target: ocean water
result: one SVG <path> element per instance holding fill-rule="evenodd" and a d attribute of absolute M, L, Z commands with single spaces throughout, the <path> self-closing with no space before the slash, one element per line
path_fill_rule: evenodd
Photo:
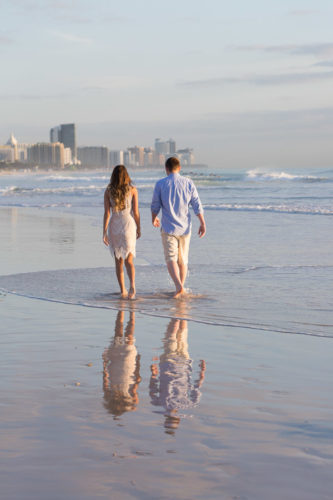
<path fill-rule="evenodd" d="M 180 305 L 169 299 L 172 285 L 164 267 L 159 231 L 150 226 L 150 204 L 154 183 L 164 174 L 163 169 L 136 169 L 129 172 L 138 189 L 142 224 L 142 236 L 137 245 L 137 278 L 138 298 L 131 307 L 148 315 L 171 318 L 178 317 L 209 324 L 260 330 L 265 332 L 333 337 L 333 252 L 332 216 L 333 212 L 333 169 L 308 171 L 256 169 L 233 172 L 204 168 L 200 170 L 184 170 L 183 174 L 192 178 L 196 184 L 204 207 L 208 234 L 201 240 L 196 236 L 197 222 L 194 215 L 190 257 L 189 274 L 187 282 L 188 296 Z M 103 209 L 103 193 L 109 179 L 109 171 L 73 172 L 51 172 L 14 172 L 0 175 L 0 207 L 36 207 L 43 213 L 60 213 L 84 217 L 96 238 L 100 238 Z M 113 264 L 110 256 L 110 268 L 92 254 L 87 266 L 87 259 L 65 270 L 56 268 L 30 271 L 28 265 L 24 273 L 10 274 L 4 271 L 0 279 L 0 288 L 23 295 L 85 306 L 117 309 L 127 307 L 126 301 L 119 302 L 115 280 L 104 279 Z M 71 239 L 71 228 L 67 227 L 66 238 Z"/>

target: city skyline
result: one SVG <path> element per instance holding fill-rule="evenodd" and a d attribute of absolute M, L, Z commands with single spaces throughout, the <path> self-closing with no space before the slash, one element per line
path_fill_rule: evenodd
<path fill-rule="evenodd" d="M 318 167 L 333 164 L 331 147 L 333 108 L 331 89 L 333 58 L 333 45 L 330 20 L 333 13 L 333 4 L 327 0 L 291 0 L 279 2 L 256 0 L 250 3 L 243 1 L 233 3 L 207 0 L 204 10 L 200 1 L 147 2 L 143 7 L 133 0 L 127 0 L 114 6 L 103 0 L 87 0 L 56 3 L 50 0 L 6 0 L 1 3 L 3 23 L 0 32 L 0 51 L 4 70 L 2 79 L 0 134 L 1 142 L 6 141 L 10 130 L 30 143 L 42 136 L 50 123 L 76 123 L 80 130 L 81 144 L 109 144 L 109 138 L 123 150 L 127 144 L 147 144 L 151 137 L 175 137 L 183 144 L 191 144 L 198 153 L 197 161 L 227 168 L 255 167 L 263 165 L 277 167 L 307 166 Z"/>
<path fill-rule="evenodd" d="M 0 144 L 0 168 L 11 168 L 11 164 L 20 168 L 41 166 L 61 168 L 74 166 L 88 168 L 106 168 L 119 164 L 124 164 L 130 167 L 149 167 L 164 166 L 166 159 L 171 156 L 177 156 L 181 162 L 183 166 L 191 166 L 195 165 L 193 149 L 188 147 L 177 149 L 176 142 L 173 138 L 166 140 L 156 137 L 154 143 L 155 149 L 151 146 L 127 146 L 126 149 L 121 150 L 104 146 L 89 145 L 85 146 L 77 146 L 77 135 L 75 122 L 53 126 L 49 131 L 49 142 L 43 141 L 32 143 L 19 142 L 12 131 L 9 138 L 5 144 Z"/>

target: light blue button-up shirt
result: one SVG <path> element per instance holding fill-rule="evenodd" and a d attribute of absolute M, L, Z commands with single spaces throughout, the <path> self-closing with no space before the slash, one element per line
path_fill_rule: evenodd
<path fill-rule="evenodd" d="M 162 213 L 161 224 L 162 230 L 166 233 L 179 236 L 188 234 L 191 230 L 191 217 L 189 208 L 191 205 L 196 215 L 203 213 L 202 205 L 196 188 L 192 180 L 182 176 L 178 173 L 172 173 L 157 182 L 155 186 L 151 206 L 151 212 L 157 215 L 162 207 Z"/>

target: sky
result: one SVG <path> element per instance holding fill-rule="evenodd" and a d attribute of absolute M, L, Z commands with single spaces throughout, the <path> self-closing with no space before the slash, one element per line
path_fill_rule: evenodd
<path fill-rule="evenodd" d="M 155 137 L 176 139 L 178 148 L 193 147 L 197 162 L 227 169 L 307 167 L 320 168 L 333 166 L 333 34 L 332 30 L 333 4 L 332 0 L 204 0 L 124 0 L 117 2 L 110 0 L 0 0 L 1 21 L 0 26 L 0 143 L 5 143 L 12 131 L 20 142 L 49 141 L 49 128 L 62 123 L 76 122 L 78 145 L 106 145 L 112 149 L 121 149 L 136 145 L 153 146 Z"/>

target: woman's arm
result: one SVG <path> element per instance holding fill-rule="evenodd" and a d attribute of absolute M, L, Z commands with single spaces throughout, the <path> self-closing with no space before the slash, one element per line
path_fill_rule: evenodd
<path fill-rule="evenodd" d="M 104 207 L 103 228 L 103 241 L 106 246 L 109 246 L 109 242 L 107 232 L 107 230 L 110 218 L 110 207 L 111 209 L 109 194 L 107 190 L 106 190 L 104 194 Z"/>
<path fill-rule="evenodd" d="M 133 188 L 132 193 L 132 209 L 133 217 L 135 221 L 137 228 L 137 239 L 140 238 L 141 234 L 140 219 L 140 215 L 138 205 L 138 193 L 136 188 Z"/>

